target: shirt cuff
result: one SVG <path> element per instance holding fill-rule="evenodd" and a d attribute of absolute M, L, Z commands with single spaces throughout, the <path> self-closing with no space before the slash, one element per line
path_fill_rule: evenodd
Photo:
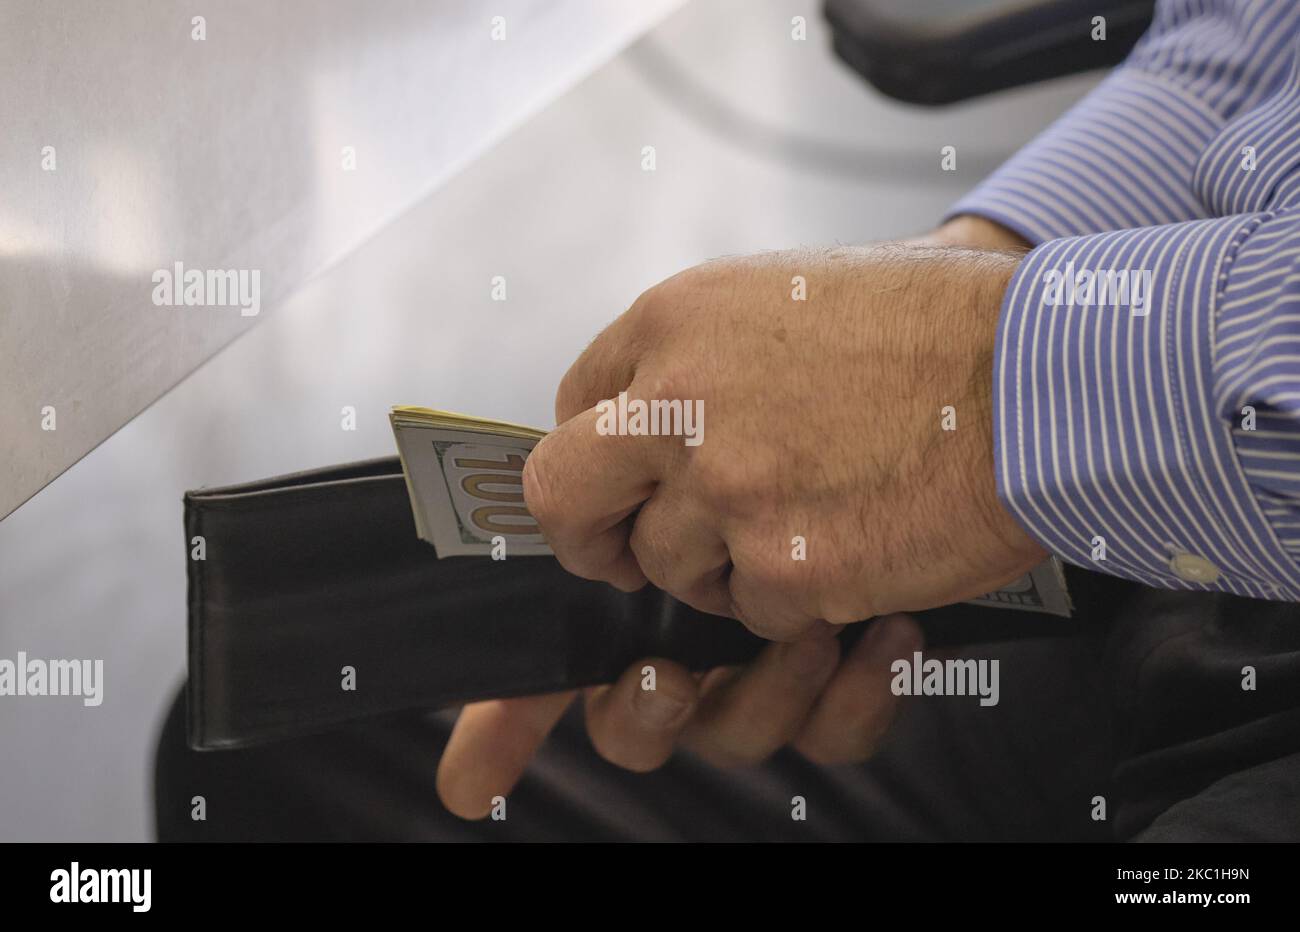
<path fill-rule="evenodd" d="M 1160 587 L 1220 591 L 1268 599 L 1300 600 L 1300 574 L 1266 520 L 1237 459 L 1229 422 L 1218 415 L 1214 398 L 1214 315 L 1233 255 L 1258 222 L 1250 215 L 1054 240 L 1028 253 L 1004 295 L 994 366 L 994 438 L 998 491 L 1003 504 L 1044 547 L 1076 565 Z"/>

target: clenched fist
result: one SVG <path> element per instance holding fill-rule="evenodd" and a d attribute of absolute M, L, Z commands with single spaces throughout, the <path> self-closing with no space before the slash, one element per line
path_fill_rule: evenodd
<path fill-rule="evenodd" d="M 1031 568 L 1044 554 L 998 503 L 994 481 L 991 411 L 993 343 L 1001 297 L 1018 261 L 1009 255 L 921 246 L 891 245 L 816 252 L 786 252 L 715 261 L 681 273 L 651 289 L 597 339 L 568 372 L 557 397 L 558 428 L 540 442 L 524 466 L 524 497 L 558 559 L 570 572 L 632 590 L 648 580 L 698 609 L 737 618 L 762 637 L 795 640 L 825 626 L 946 604 L 995 589 Z M 606 400 L 625 392 L 630 404 L 677 401 L 702 411 L 707 429 L 697 447 L 680 435 L 609 434 Z M 807 298 L 794 299 L 801 278 Z"/>
<path fill-rule="evenodd" d="M 606 758 L 636 771 L 657 767 L 681 744 L 720 764 L 754 763 L 787 743 L 819 761 L 859 760 L 869 755 L 892 716 L 896 698 L 887 690 L 889 663 L 921 646 L 919 628 L 903 612 L 948 604 L 996 589 L 1034 567 L 1046 555 L 999 504 L 994 481 L 991 402 L 994 341 L 1002 295 L 1019 261 L 1017 254 L 934 245 L 930 242 L 775 253 L 719 260 L 685 271 L 652 288 L 597 338 L 567 373 L 557 396 L 557 427 L 532 450 L 523 473 L 527 504 L 561 563 L 572 572 L 629 590 L 651 582 L 701 610 L 736 618 L 774 644 L 747 669 L 719 670 L 701 678 L 668 661 L 656 660 L 657 690 L 642 690 L 639 662 L 615 685 L 588 690 L 587 719 L 595 748 Z M 439 790 L 450 809 L 464 816 L 485 815 L 492 795 L 507 792 L 573 696 L 566 694 L 479 704 L 464 710 L 440 767 Z M 878 616 L 867 636 L 842 658 L 834 626 Z M 698 412 L 706 429 L 673 434 L 672 410 Z M 627 416 L 638 407 L 662 418 Z"/>

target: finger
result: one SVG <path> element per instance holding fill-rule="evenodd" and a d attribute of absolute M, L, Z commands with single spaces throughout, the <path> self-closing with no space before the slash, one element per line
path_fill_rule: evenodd
<path fill-rule="evenodd" d="M 571 572 L 586 578 L 604 580 L 629 591 L 638 588 L 646 582 L 628 546 L 630 523 L 624 520 L 651 495 L 675 453 L 672 437 L 604 434 L 597 429 L 602 414 L 590 408 L 567 421 L 537 443 L 525 462 L 522 478 L 526 506 L 558 560 Z"/>
<path fill-rule="evenodd" d="M 594 748 L 605 759 L 628 770 L 646 772 L 661 766 L 671 756 L 679 733 L 694 709 L 699 687 L 695 677 L 683 666 L 665 659 L 648 659 L 629 667 L 615 684 L 595 690 L 588 694 L 586 709 L 587 728 Z"/>
<path fill-rule="evenodd" d="M 714 614 L 727 615 L 731 603 L 726 581 L 730 566 L 729 553 L 712 520 L 671 485 L 661 485 L 637 513 L 628 543 L 642 572 L 655 585 L 696 609 Z"/>
<path fill-rule="evenodd" d="M 706 679 L 702 698 L 682 737 L 683 745 L 719 767 L 758 763 L 792 740 L 799 732 L 820 691 L 833 675 L 839 656 L 839 642 L 827 632 L 800 641 L 771 645 L 751 664 L 738 674 Z"/>
<path fill-rule="evenodd" d="M 739 620 L 752 632 L 766 639 L 776 641 L 793 641 L 807 636 L 818 629 L 828 627 L 826 622 L 815 616 L 799 601 L 800 593 L 808 591 L 808 581 L 797 574 L 806 573 L 806 564 L 788 559 L 789 567 L 782 564 L 780 556 L 773 555 L 764 560 L 747 559 L 732 548 L 733 567 L 727 579 L 730 606 L 727 614 Z"/>
<path fill-rule="evenodd" d="M 524 772 L 527 765 L 570 703 L 576 693 L 570 692 L 468 704 L 461 711 L 439 764 L 436 781 L 437 791 L 447 809 L 462 819 L 479 819 L 490 813 L 493 796 L 507 796 Z"/>
<path fill-rule="evenodd" d="M 873 620 L 867 632 L 848 654 L 822 693 L 794 744 L 795 749 L 815 763 L 827 765 L 864 761 L 875 751 L 896 714 L 899 701 L 890 688 L 892 678 L 891 663 L 922 649 L 924 638 L 919 625 L 910 616 L 899 614 Z"/>
<path fill-rule="evenodd" d="M 625 313 L 605 328 L 568 369 L 557 390 L 555 406 L 556 425 L 563 424 L 578 414 L 593 407 L 601 400 L 614 397 L 629 386 L 633 380 L 642 351 L 634 316 Z"/>

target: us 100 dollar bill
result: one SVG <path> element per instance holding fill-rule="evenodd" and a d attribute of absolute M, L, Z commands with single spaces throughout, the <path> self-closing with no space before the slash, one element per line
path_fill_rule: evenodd
<path fill-rule="evenodd" d="M 420 538 L 433 544 L 439 557 L 496 554 L 500 556 L 543 555 L 551 553 L 526 507 L 522 491 L 522 471 L 525 458 L 546 432 L 534 428 L 433 409 L 403 406 L 393 408 L 390 416 Z M 1054 556 L 1013 583 L 970 602 L 995 608 L 1042 612 L 1070 618 L 1072 610 L 1062 566 Z"/>

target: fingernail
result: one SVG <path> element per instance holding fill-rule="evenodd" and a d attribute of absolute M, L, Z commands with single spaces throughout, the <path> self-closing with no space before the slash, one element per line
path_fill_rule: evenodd
<path fill-rule="evenodd" d="M 684 716 L 690 704 L 667 694 L 654 690 L 637 689 L 633 696 L 632 705 L 639 720 L 646 726 L 657 729 L 664 729 L 674 724 Z"/>
<path fill-rule="evenodd" d="M 838 644 L 833 637 L 815 637 L 783 644 L 781 659 L 783 664 L 794 673 L 801 676 L 810 676 L 821 673 L 830 667 L 838 657 Z"/>

